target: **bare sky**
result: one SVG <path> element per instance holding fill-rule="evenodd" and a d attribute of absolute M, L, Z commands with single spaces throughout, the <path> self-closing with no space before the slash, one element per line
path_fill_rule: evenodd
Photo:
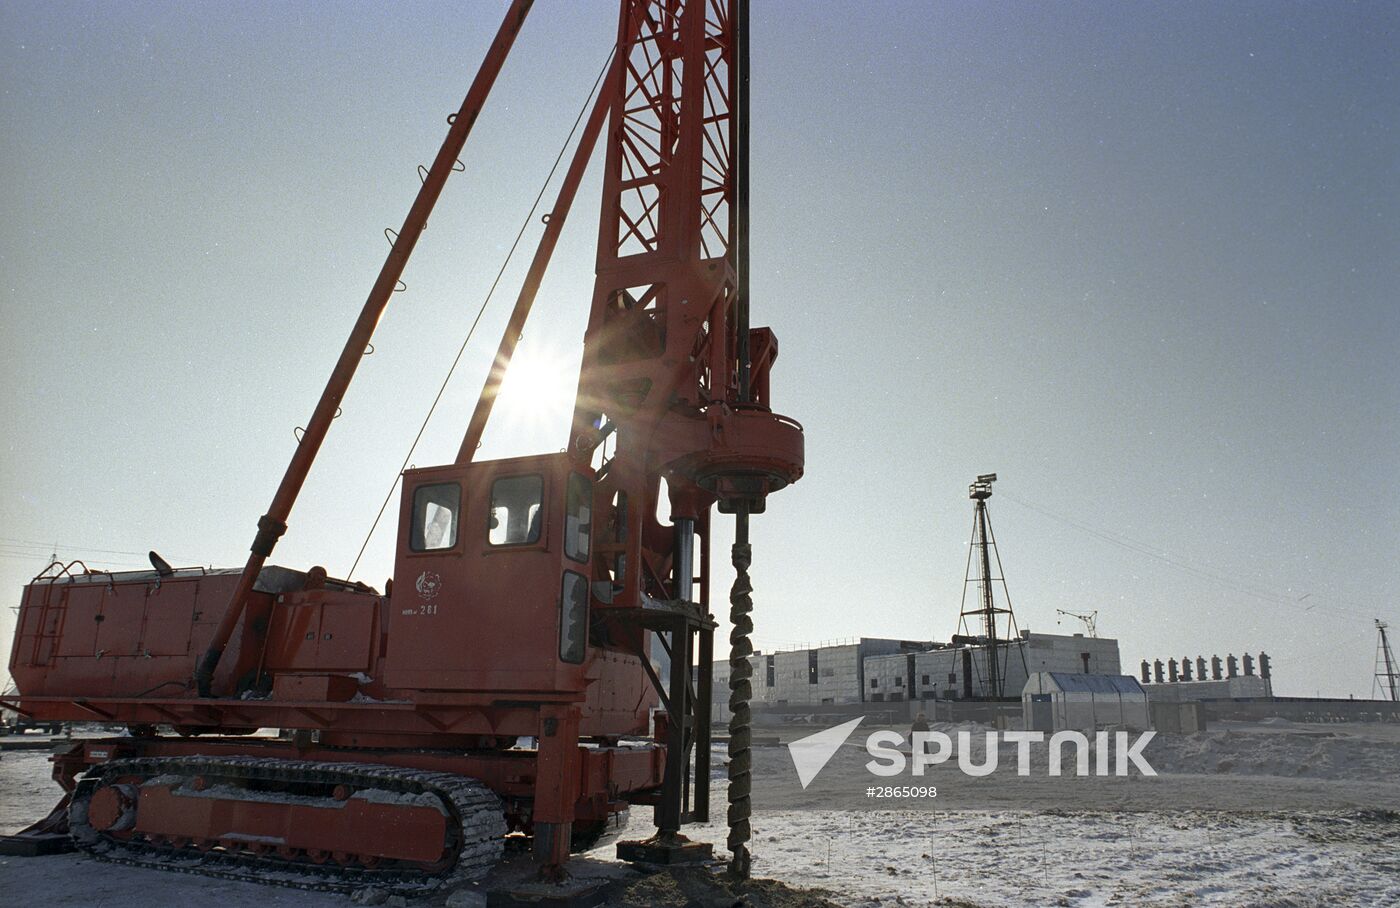
<path fill-rule="evenodd" d="M 808 476 L 754 522 L 757 639 L 766 649 L 862 635 L 946 639 L 955 629 L 971 515 L 965 486 L 980 471 L 1001 474 L 991 509 L 1020 626 L 1054 632 L 1056 608 L 1099 612 L 1100 633 L 1121 639 L 1124 659 L 1270 651 L 1279 694 L 1370 695 L 1377 616 L 1400 624 L 1400 366 L 1400 8 L 1388 3 L 759 3 L 753 11 L 754 320 L 773 325 L 781 342 L 774 397 L 808 428 Z M 387 248 L 381 229 L 400 222 L 498 22 L 504 3 L 10 3 L 0 4 L 0 388 L 0 593 L 12 603 L 52 550 L 102 566 L 139 566 L 150 547 L 177 564 L 237 565 Z M 608 51 L 615 25 L 611 4 L 537 3 L 411 265 L 273 560 L 346 572 L 407 446 Z M 576 369 L 590 291 L 597 169 L 582 192 L 521 353 Z M 517 257 L 413 462 L 424 465 L 452 459 L 528 254 Z M 485 457 L 558 449 L 568 426 L 515 395 L 488 430 Z M 392 566 L 392 533 L 378 532 L 358 576 L 380 586 Z"/>

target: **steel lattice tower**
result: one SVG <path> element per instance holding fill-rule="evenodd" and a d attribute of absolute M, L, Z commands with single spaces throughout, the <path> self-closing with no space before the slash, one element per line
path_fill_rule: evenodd
<path fill-rule="evenodd" d="M 1400 674 L 1397 670 L 1396 662 L 1387 637 L 1388 624 L 1376 618 L 1375 623 L 1378 633 L 1377 651 L 1372 694 L 1373 699 L 1378 685 L 1384 694 L 1388 694 L 1391 701 L 1400 703 Z"/>
<path fill-rule="evenodd" d="M 993 473 L 980 475 L 969 489 L 969 498 L 974 501 L 974 520 L 966 570 L 960 614 L 959 631 L 962 636 L 985 642 L 987 673 L 985 688 L 988 697 L 997 698 L 1005 696 L 1006 673 L 1010 659 L 1009 652 L 1011 643 L 1016 643 L 1024 669 L 1028 671 L 991 524 L 987 504 L 997 477 Z M 973 562 L 977 564 L 976 584 L 980 593 L 970 608 L 968 602 L 968 590 L 974 583 Z M 1001 583 L 1003 607 L 996 604 L 994 590 L 995 583 Z M 970 634 L 969 619 L 980 622 L 982 634 Z M 1006 646 L 1008 658 L 1002 661 L 1000 646 Z M 993 560 L 996 566 L 996 573 L 991 572 Z M 999 631 L 1004 624 L 1005 634 Z"/>

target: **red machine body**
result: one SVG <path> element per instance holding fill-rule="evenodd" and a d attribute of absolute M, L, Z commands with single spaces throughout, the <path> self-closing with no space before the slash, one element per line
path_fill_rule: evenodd
<path fill-rule="evenodd" d="M 366 586 L 330 579 L 324 572 L 265 567 L 214 680 L 216 689 L 233 691 L 237 697 L 191 698 L 188 688 L 198 655 L 206 650 L 238 577 L 237 570 L 182 569 L 172 572 L 68 573 L 38 579 L 26 587 L 10 664 L 24 701 L 59 719 L 173 725 L 185 732 L 216 724 L 221 731 L 309 727 L 331 736 L 368 733 L 504 737 L 533 736 L 538 730 L 532 714 L 490 709 L 492 702 L 560 702 L 578 707 L 584 736 L 647 735 L 650 709 L 659 702 L 641 666 L 639 634 L 625 651 L 589 646 L 589 605 L 592 471 L 556 454 L 407 471 L 405 478 L 396 574 L 406 579 L 385 596 Z M 431 517 L 450 513 L 442 535 L 432 537 Z M 337 712 L 308 710 L 310 702 Z M 565 596 L 566 583 L 580 595 Z"/>
<path fill-rule="evenodd" d="M 363 876 L 390 870 L 425 880 L 480 870 L 505 828 L 531 833 L 541 863 L 557 869 L 574 840 L 631 804 L 654 804 L 663 834 L 708 816 L 711 635 L 709 530 L 712 509 L 761 512 L 765 496 L 802 475 L 801 426 L 768 410 L 769 374 L 778 346 L 768 329 L 750 329 L 738 275 L 735 129 L 734 19 L 726 1 L 625 0 L 616 50 L 456 462 L 403 473 L 394 580 L 386 591 L 266 563 L 347 384 L 530 3 L 516 0 L 415 202 L 286 473 L 242 570 L 169 569 L 111 574 L 67 567 L 48 571 L 25 588 L 10 666 L 19 693 L 7 704 L 34 718 L 124 723 L 133 735 L 84 745 L 55 758 L 55 776 L 75 795 L 68 814 L 78 838 L 98 850 L 126 844 L 275 861 L 304 870 L 330 863 Z M 472 456 L 578 183 L 605 123 L 608 127 L 597 277 L 573 424 L 565 453 L 473 463 Z M 405 830 L 395 843 L 364 844 L 387 822 Z M 267 728 L 298 730 L 291 741 L 248 736 Z M 664 478 L 672 523 L 656 518 Z M 472 818 L 498 815 L 505 827 Z"/>

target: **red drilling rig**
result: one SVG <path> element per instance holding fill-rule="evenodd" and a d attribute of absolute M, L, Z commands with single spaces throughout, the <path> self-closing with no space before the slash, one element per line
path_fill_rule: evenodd
<path fill-rule="evenodd" d="M 779 348 L 771 331 L 748 326 L 747 45 L 744 0 L 623 0 L 615 47 L 455 462 L 403 472 L 395 576 L 385 590 L 267 563 L 374 330 L 532 4 L 514 0 L 409 212 L 299 443 L 241 570 L 174 569 L 152 553 L 153 571 L 90 572 L 78 562 L 49 569 L 25 589 L 9 668 L 19 691 L 3 701 L 28 718 L 125 724 L 130 735 L 78 744 L 54 756 L 54 776 L 69 794 L 38 830 L 63 831 L 98 858 L 240 876 L 343 888 L 371 885 L 408 894 L 483 875 L 499 857 L 507 834 L 528 834 L 544 874 L 557 878 L 573 844 L 594 839 L 629 805 L 654 805 L 657 834 L 627 854 L 657 862 L 692 856 L 680 826 L 708 819 L 712 642 L 710 533 L 714 508 L 735 516 L 730 819 L 734 871 L 747 873 L 748 515 L 803 473 L 802 427 L 769 409 L 769 375 Z M 572 425 L 564 452 L 479 462 L 472 458 L 580 181 L 601 135 L 606 139 L 596 274 Z M 668 491 L 669 525 L 656 519 L 662 487 Z M 290 740 L 253 735 L 267 727 L 294 730 Z"/>

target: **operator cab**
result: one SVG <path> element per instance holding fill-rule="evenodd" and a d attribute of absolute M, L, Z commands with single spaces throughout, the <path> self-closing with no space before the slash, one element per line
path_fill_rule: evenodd
<path fill-rule="evenodd" d="M 409 470 L 404 475 L 394 587 L 389 605 L 389 647 L 385 662 L 385 684 L 394 688 L 507 692 L 580 692 L 588 646 L 588 599 L 593 520 L 593 476 L 563 453 Z"/>

